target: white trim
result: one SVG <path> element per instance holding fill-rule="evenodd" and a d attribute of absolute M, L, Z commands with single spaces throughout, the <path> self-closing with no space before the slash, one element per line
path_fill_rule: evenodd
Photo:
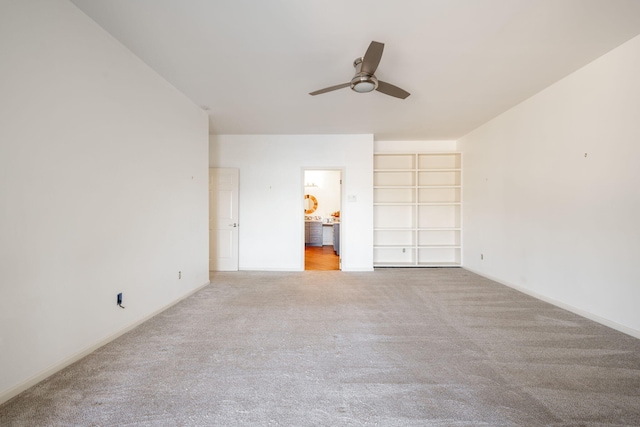
<path fill-rule="evenodd" d="M 118 338 L 126 333 L 181 301 L 191 296 L 211 283 L 207 282 L 174 301 L 166 305 L 146 316 L 140 320 L 118 331 L 111 335 L 68 357 L 57 363 L 0 394 L 0 405 L 6 402 L 26 390 L 34 386 L 59 371 L 76 362 L 95 351 L 101 347 Z"/>

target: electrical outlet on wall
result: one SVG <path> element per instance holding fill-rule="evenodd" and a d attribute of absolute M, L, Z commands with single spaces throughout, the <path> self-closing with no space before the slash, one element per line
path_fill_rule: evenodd
<path fill-rule="evenodd" d="M 181 279 L 181 271 L 178 271 L 178 279 Z"/>
<path fill-rule="evenodd" d="M 122 305 L 123 301 L 123 295 L 122 293 L 118 293 L 117 296 L 117 305 L 122 308 L 124 309 L 125 307 Z"/>

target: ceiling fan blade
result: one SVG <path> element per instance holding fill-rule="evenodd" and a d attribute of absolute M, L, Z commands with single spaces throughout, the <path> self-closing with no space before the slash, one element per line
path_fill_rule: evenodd
<path fill-rule="evenodd" d="M 350 86 L 350 82 L 333 86 L 322 89 L 309 93 L 309 94 L 313 96 L 317 95 L 336 90 Z"/>
<path fill-rule="evenodd" d="M 384 43 L 372 41 L 364 56 L 362 62 L 361 71 L 372 76 L 375 72 L 381 59 L 384 47 Z"/>
<path fill-rule="evenodd" d="M 382 81 L 378 81 L 378 86 L 376 90 L 388 95 L 398 98 L 403 99 L 407 98 L 411 94 L 406 91 L 398 87 L 388 83 Z"/>

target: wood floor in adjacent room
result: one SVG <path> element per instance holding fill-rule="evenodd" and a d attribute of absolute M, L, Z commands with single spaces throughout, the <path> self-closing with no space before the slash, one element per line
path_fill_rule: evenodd
<path fill-rule="evenodd" d="M 334 251 L 333 245 L 326 245 L 319 247 L 305 246 L 305 270 L 340 270 L 339 261 L 339 256 Z"/>

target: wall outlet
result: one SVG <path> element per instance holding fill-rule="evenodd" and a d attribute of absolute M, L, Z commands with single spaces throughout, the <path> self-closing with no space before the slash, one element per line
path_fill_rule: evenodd
<path fill-rule="evenodd" d="M 122 308 L 124 309 L 125 307 L 122 305 L 123 301 L 123 295 L 122 293 L 118 293 L 117 296 L 117 305 Z"/>
<path fill-rule="evenodd" d="M 181 271 L 179 271 L 178 274 L 178 279 L 181 279 Z"/>
<path fill-rule="evenodd" d="M 483 254 L 481 252 L 480 257 L 480 259 L 483 260 L 484 258 Z"/>

